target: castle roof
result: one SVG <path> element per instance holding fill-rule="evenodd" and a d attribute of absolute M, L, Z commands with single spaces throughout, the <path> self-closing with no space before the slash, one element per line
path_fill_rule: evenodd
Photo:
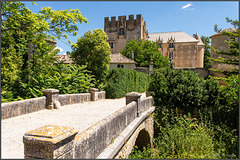
<path fill-rule="evenodd" d="M 116 53 L 118 54 L 112 54 L 110 55 L 111 61 L 110 63 L 117 63 L 121 64 L 125 63 L 130 64 L 136 64 L 136 62 L 135 61 L 124 56 L 120 53 Z"/>
<path fill-rule="evenodd" d="M 186 33 L 182 31 L 177 31 L 179 32 L 169 32 L 153 33 L 149 33 L 148 36 L 149 36 L 148 40 L 156 42 L 156 41 L 160 36 L 160 40 L 162 40 L 162 43 L 166 43 L 171 39 L 173 39 L 175 43 L 176 42 L 198 42 L 200 41 L 196 39 Z"/>
<path fill-rule="evenodd" d="M 232 28 L 228 28 L 222 31 L 228 32 L 232 32 L 232 33 L 237 31 L 237 29 Z M 219 32 L 211 36 L 210 37 L 210 38 L 214 36 L 221 35 L 222 35 L 222 32 Z"/>

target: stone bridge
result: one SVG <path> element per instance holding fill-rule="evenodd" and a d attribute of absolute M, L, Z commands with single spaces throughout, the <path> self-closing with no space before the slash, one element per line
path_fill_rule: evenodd
<path fill-rule="evenodd" d="M 2 122 L 2 148 L 1 152 L 2 158 L 22 158 L 29 159 L 33 158 L 56 159 L 74 159 L 97 158 L 101 159 L 110 158 L 127 158 L 131 152 L 134 145 L 136 145 L 141 149 L 143 146 L 152 145 L 153 131 L 153 114 L 154 108 L 152 104 L 153 100 L 151 96 L 134 92 L 128 93 L 125 97 L 118 99 L 105 99 L 105 92 L 100 92 L 96 89 L 90 89 L 89 93 L 58 95 L 59 91 L 54 89 L 50 89 L 43 91 L 45 96 L 38 98 L 1 104 Z"/>

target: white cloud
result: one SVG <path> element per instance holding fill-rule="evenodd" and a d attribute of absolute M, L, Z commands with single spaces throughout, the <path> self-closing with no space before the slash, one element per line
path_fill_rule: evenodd
<path fill-rule="evenodd" d="M 64 55 L 66 55 L 66 53 L 61 54 Z"/>
<path fill-rule="evenodd" d="M 63 53 L 63 49 L 59 47 L 55 47 L 55 49 L 59 49 L 61 53 L 62 51 Z"/>
<path fill-rule="evenodd" d="M 190 3 L 188 4 L 183 6 L 181 9 L 185 9 L 192 6 L 192 4 Z"/>

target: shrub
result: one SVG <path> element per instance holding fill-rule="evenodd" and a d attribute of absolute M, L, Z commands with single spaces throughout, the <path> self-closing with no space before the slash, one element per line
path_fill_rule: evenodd
<path fill-rule="evenodd" d="M 214 150 L 214 133 L 212 128 L 208 128 L 205 124 L 193 118 L 189 115 L 185 117 L 183 117 L 176 112 L 170 111 L 162 110 L 164 116 L 162 120 L 163 120 L 164 125 L 158 128 L 160 132 L 159 136 L 154 139 L 154 148 L 148 148 L 150 147 L 144 148 L 142 152 L 135 147 L 129 157 L 135 159 L 149 159 L 147 158 L 156 159 L 181 159 L 212 158 L 216 158 L 218 156 Z"/>
<path fill-rule="evenodd" d="M 59 94 L 66 94 L 81 93 L 88 92 L 88 89 L 95 86 L 95 80 L 88 70 L 84 69 L 87 67 L 83 66 L 80 66 L 72 64 L 67 65 L 59 64 L 58 65 L 52 66 L 51 70 L 50 70 L 46 73 L 33 74 L 29 77 L 29 81 L 26 83 L 19 81 L 17 82 L 19 83 L 14 85 L 18 86 L 15 90 L 11 92 L 6 92 L 8 91 L 3 92 L 4 94 L 1 98 L 6 102 L 13 101 L 19 99 L 25 99 L 43 96 L 42 90 L 51 88 L 55 89 L 59 89 Z"/>
<path fill-rule="evenodd" d="M 149 90 L 153 92 L 154 101 L 156 106 L 165 106 L 168 108 L 173 108 L 177 107 L 184 110 L 186 112 L 191 112 L 196 109 L 200 109 L 211 103 L 215 105 L 217 96 L 217 87 L 215 83 L 214 85 L 212 80 L 208 80 L 207 82 L 203 79 L 198 77 L 197 73 L 190 71 L 184 71 L 181 69 L 175 70 L 168 68 L 164 68 L 155 70 L 152 72 L 150 80 Z M 212 84 L 214 86 L 211 89 Z M 214 103 L 211 102 L 214 101 Z"/>
<path fill-rule="evenodd" d="M 143 92 L 147 90 L 149 82 L 149 76 L 146 74 L 133 70 L 118 68 L 110 70 L 106 79 L 106 87 L 105 85 L 106 97 L 109 98 L 117 98 L 124 97 L 126 93 L 133 92 L 131 91 L 139 92 Z"/>

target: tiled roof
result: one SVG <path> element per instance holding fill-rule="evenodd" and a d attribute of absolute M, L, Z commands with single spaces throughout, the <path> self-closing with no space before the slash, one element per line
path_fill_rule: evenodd
<path fill-rule="evenodd" d="M 171 40 L 171 36 L 174 41 L 175 38 L 175 42 L 199 42 L 199 41 L 186 33 L 182 31 L 177 31 L 179 32 L 169 32 L 153 33 L 149 33 L 148 36 L 149 36 L 148 40 L 156 42 L 159 38 L 160 36 L 160 40 L 164 41 L 161 43 L 167 43 L 170 38 Z"/>
<path fill-rule="evenodd" d="M 228 28 L 222 31 L 231 32 L 236 32 L 237 30 L 233 28 Z M 221 35 L 223 33 L 221 32 L 215 34 L 211 36 L 210 37 L 210 38 L 217 35 Z"/>
<path fill-rule="evenodd" d="M 69 55 L 58 55 L 54 56 L 56 57 L 58 62 L 63 61 L 64 64 L 68 64 L 73 63 L 73 61 L 70 57 Z"/>
<path fill-rule="evenodd" d="M 136 64 L 136 62 L 135 61 L 124 56 L 120 53 L 116 54 L 112 54 L 110 55 L 111 61 L 110 63 L 125 63 L 132 64 Z"/>
<path fill-rule="evenodd" d="M 110 63 L 119 63 L 119 64 L 123 63 L 132 64 L 136 64 L 136 62 L 126 57 L 119 53 L 117 54 L 112 54 L 110 55 L 111 61 Z M 73 62 L 69 55 L 58 55 L 54 56 L 56 57 L 58 62 L 63 61 L 65 61 L 62 63 L 66 64 L 73 63 Z"/>

